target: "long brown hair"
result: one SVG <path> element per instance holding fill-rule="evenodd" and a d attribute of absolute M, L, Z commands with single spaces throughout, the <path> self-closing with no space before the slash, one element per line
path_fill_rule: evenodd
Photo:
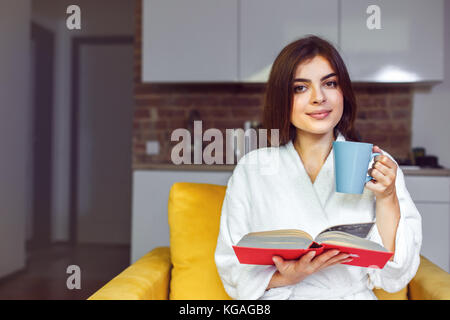
<path fill-rule="evenodd" d="M 338 79 L 338 85 L 341 88 L 344 100 L 344 107 L 343 114 L 339 122 L 334 129 L 334 136 L 337 137 L 337 131 L 343 134 L 346 140 L 353 141 L 359 141 L 354 126 L 357 106 L 350 78 L 346 67 L 340 55 L 333 45 L 327 41 L 314 35 L 311 35 L 292 42 L 283 48 L 273 63 L 267 84 L 266 89 L 264 105 L 263 126 L 268 132 L 272 129 L 279 129 L 279 145 L 282 146 L 295 138 L 296 132 L 296 127 L 291 124 L 291 117 L 293 98 L 293 92 L 292 83 L 294 79 L 296 69 L 298 65 L 319 55 L 327 59 L 337 75 Z M 268 146 L 277 145 L 277 142 L 271 143 L 269 133 L 268 137 Z"/>

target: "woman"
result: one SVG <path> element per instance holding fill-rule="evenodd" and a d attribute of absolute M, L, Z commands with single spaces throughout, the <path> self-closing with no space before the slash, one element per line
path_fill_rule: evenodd
<path fill-rule="evenodd" d="M 416 273 L 419 263 L 419 254 L 421 243 L 421 218 L 406 188 L 403 174 L 394 159 L 386 152 L 375 146 L 372 151 L 382 153 L 375 157 L 373 167 L 367 171 L 375 179 L 367 183 L 363 195 L 336 193 L 334 189 L 334 166 L 332 152 L 332 141 L 358 141 L 353 127 L 356 111 L 356 104 L 347 70 L 339 54 L 333 46 L 321 38 L 310 36 L 291 43 L 282 50 L 274 62 L 267 85 L 264 113 L 265 129 L 279 129 L 279 141 L 269 141 L 270 147 L 257 149 L 246 154 L 238 163 L 229 181 L 222 209 L 220 229 L 215 255 L 216 265 L 226 291 L 233 299 L 377 299 L 371 290 L 376 286 L 392 293 L 404 288 Z M 314 257 L 313 253 L 307 254 L 297 260 L 285 261 L 280 257 L 273 257 L 274 265 L 268 266 L 239 264 L 232 248 L 244 235 L 250 232 L 280 229 L 302 229 L 314 237 L 322 230 L 333 225 L 377 221 L 367 237 L 395 253 L 382 270 L 363 268 L 340 264 L 351 259 L 347 254 L 331 250 Z M 275 174 L 262 174 L 259 158 L 277 150 L 277 169 Z"/>

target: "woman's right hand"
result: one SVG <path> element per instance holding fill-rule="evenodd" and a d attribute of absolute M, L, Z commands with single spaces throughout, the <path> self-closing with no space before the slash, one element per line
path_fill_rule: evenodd
<path fill-rule="evenodd" d="M 285 260 L 278 256 L 274 256 L 273 259 L 277 270 L 272 277 L 266 290 L 277 287 L 296 284 L 304 279 L 308 276 L 320 270 L 332 265 L 348 262 L 352 260 L 349 254 L 341 253 L 337 250 L 329 250 L 315 257 L 315 251 L 312 251 L 304 255 L 298 260 Z"/>

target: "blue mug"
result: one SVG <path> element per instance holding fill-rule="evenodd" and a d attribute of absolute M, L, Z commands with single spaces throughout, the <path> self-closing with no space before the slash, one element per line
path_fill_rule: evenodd
<path fill-rule="evenodd" d="M 354 194 L 362 194 L 364 189 L 365 184 L 374 178 L 367 174 L 370 162 L 372 161 L 374 157 L 380 155 L 380 153 L 372 153 L 373 145 L 374 144 L 348 141 L 334 141 L 333 145 L 334 167 L 336 192 Z"/>

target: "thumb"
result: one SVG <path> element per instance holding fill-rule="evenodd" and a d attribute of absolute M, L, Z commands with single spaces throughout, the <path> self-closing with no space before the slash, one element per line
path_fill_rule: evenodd
<path fill-rule="evenodd" d="M 373 152 L 383 153 L 382 152 L 382 151 L 379 147 L 375 145 L 374 147 L 373 145 Z"/>
<path fill-rule="evenodd" d="M 280 270 L 283 266 L 284 261 L 283 260 L 281 257 L 277 256 L 273 256 L 272 259 L 274 263 L 278 270 Z"/>

